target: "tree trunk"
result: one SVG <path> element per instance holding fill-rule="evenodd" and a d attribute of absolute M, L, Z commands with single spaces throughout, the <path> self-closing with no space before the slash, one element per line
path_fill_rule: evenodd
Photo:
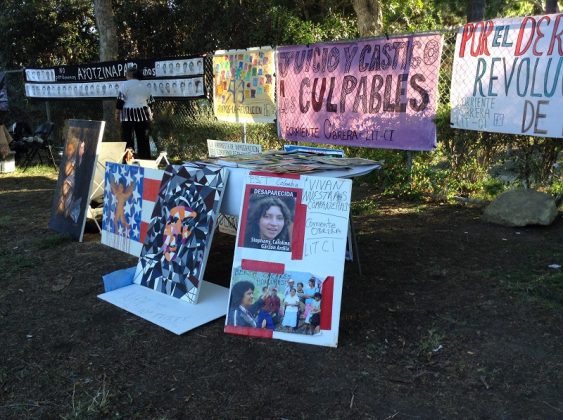
<path fill-rule="evenodd" d="M 483 20 L 485 14 L 485 10 L 486 0 L 467 0 L 467 22 L 474 22 Z"/>
<path fill-rule="evenodd" d="M 117 59 L 118 51 L 118 47 L 117 32 L 114 18 L 114 14 L 111 0 L 94 0 L 94 10 L 96 22 L 99 34 L 99 57 L 101 61 L 112 61 Z M 105 140 L 116 141 L 120 139 L 118 124 L 114 117 L 115 105 L 115 100 L 103 100 L 103 117 L 106 122 L 106 135 Z"/>
<path fill-rule="evenodd" d="M 545 3 L 545 13 L 550 14 L 559 12 L 558 1 L 559 0 L 546 0 Z"/>
<path fill-rule="evenodd" d="M 352 0 L 352 4 L 357 17 L 358 25 L 358 29 L 361 37 L 377 36 L 381 34 L 382 30 L 383 20 L 382 15 L 381 0 Z"/>

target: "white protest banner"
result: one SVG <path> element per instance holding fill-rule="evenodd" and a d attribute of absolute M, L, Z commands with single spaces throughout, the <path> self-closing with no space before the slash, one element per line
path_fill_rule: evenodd
<path fill-rule="evenodd" d="M 482 22 L 467 23 L 457 34 L 450 98 L 451 104 L 451 126 L 455 128 L 546 137 L 563 138 L 563 121 L 561 117 L 563 104 L 563 14 L 489 20 Z"/>

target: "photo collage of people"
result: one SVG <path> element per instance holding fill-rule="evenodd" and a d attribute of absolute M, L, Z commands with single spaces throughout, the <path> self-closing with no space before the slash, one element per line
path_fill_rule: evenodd
<path fill-rule="evenodd" d="M 268 273 L 251 271 L 239 268 L 234 271 L 227 320 L 227 326 L 246 327 L 291 333 L 310 335 L 317 335 L 321 333 L 320 326 L 323 280 L 312 274 L 300 272 L 292 272 L 281 274 Z"/>

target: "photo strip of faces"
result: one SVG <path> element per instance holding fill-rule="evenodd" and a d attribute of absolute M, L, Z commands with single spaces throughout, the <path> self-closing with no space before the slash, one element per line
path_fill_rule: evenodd
<path fill-rule="evenodd" d="M 240 278 L 232 287 L 226 325 L 264 329 L 269 329 L 273 331 L 311 335 L 319 335 L 323 283 L 321 279 L 309 273 L 290 273 L 278 274 L 248 271 L 239 268 L 234 272 L 235 278 Z"/>
<path fill-rule="evenodd" d="M 166 77 L 166 79 L 145 80 L 151 95 L 158 98 L 196 97 L 204 95 L 203 57 L 189 59 L 155 61 L 154 65 L 155 77 L 159 78 Z M 121 81 L 99 81 L 68 83 L 57 83 L 54 69 L 25 69 L 26 77 L 25 91 L 27 97 L 36 98 L 50 98 L 54 99 L 67 98 L 115 98 L 118 94 Z"/>

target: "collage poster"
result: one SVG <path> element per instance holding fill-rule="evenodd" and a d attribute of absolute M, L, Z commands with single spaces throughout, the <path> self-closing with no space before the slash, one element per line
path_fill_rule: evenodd
<path fill-rule="evenodd" d="M 215 116 L 221 121 L 245 123 L 271 123 L 275 121 L 276 115 L 275 92 L 275 72 L 274 53 L 272 49 L 268 47 L 252 49 L 227 51 L 217 51 L 213 57 L 213 72 L 214 76 L 213 87 L 213 100 Z"/>
<path fill-rule="evenodd" d="M 563 138 L 563 123 L 561 111 L 563 104 L 563 42 L 561 38 L 563 29 L 563 14 L 500 19 L 469 23 L 462 27 L 457 34 L 450 94 L 451 110 L 451 126 L 460 129 L 545 137 Z"/>
<path fill-rule="evenodd" d="M 59 174 L 53 201 L 49 227 L 57 232 L 70 235 L 75 240 L 82 241 L 83 233 L 90 201 L 90 194 L 96 162 L 96 158 L 98 146 L 102 139 L 105 125 L 105 121 L 69 120 L 68 129 L 59 170 Z"/>
<path fill-rule="evenodd" d="M 289 174 L 276 176 L 250 172 L 245 181 L 231 279 L 229 303 L 225 328 L 225 332 L 234 334 L 279 339 L 296 342 L 336 347 L 338 340 L 339 321 L 352 182 L 348 179 L 308 176 Z"/>
<path fill-rule="evenodd" d="M 436 145 L 436 126 L 434 121 L 437 107 L 437 91 L 442 48 L 442 35 L 429 33 L 354 41 L 321 43 L 309 45 L 278 47 L 276 59 L 278 131 L 279 137 L 287 140 L 360 147 L 411 150 L 433 150 Z"/>

